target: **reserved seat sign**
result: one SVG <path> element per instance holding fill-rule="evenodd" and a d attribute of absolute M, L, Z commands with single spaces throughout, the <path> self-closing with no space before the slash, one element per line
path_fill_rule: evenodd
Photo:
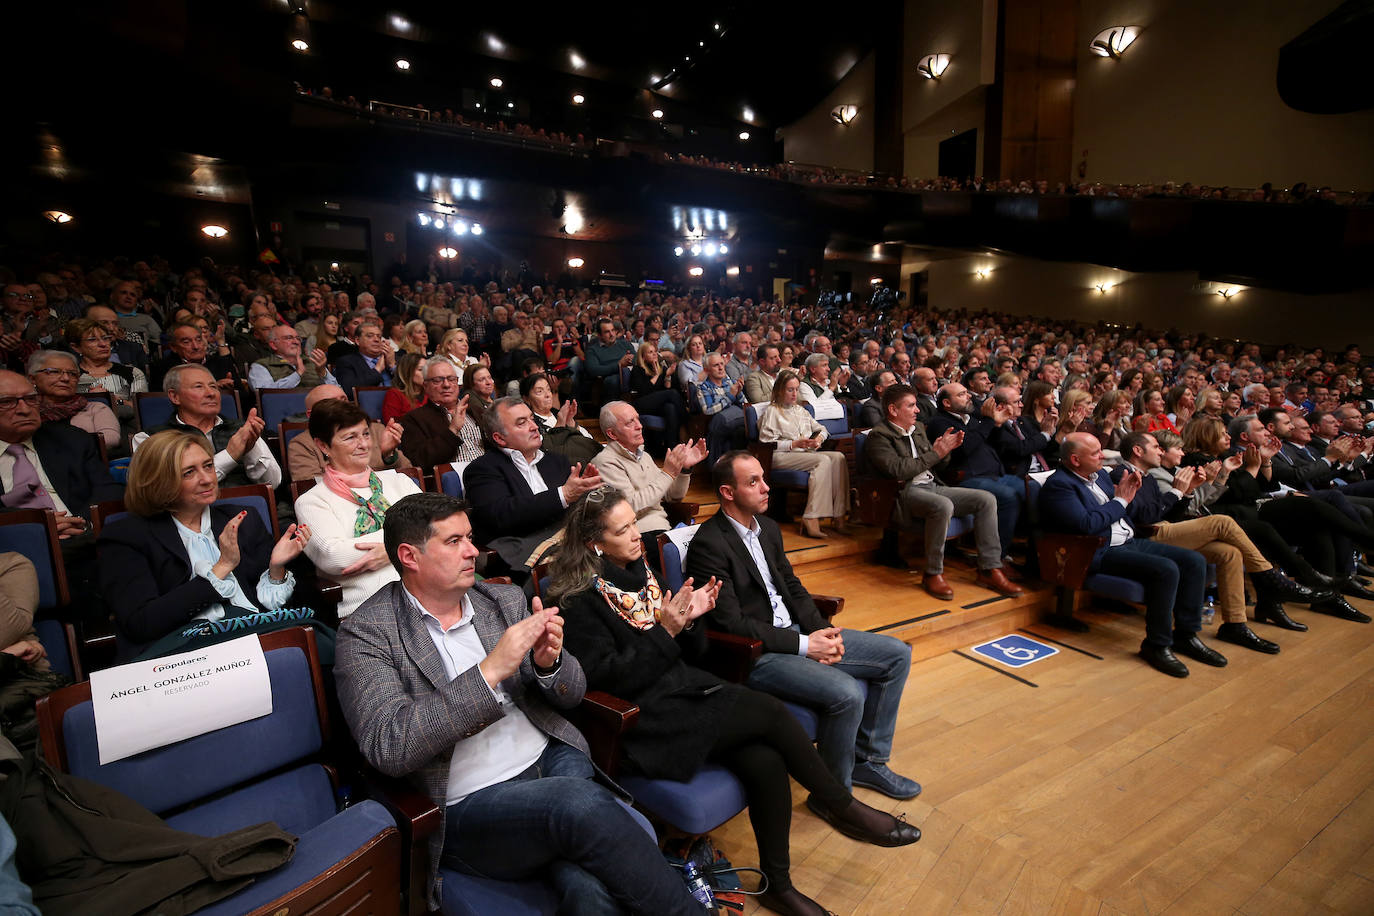
<path fill-rule="evenodd" d="M 270 680 L 261 643 L 255 634 L 181 654 L 136 662 L 91 673 L 90 679 L 95 726 L 101 765 L 271 713 L 273 709 Z"/>

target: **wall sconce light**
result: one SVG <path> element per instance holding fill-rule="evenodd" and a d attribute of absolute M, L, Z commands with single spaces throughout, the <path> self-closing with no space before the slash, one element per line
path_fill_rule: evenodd
<path fill-rule="evenodd" d="M 701 277 L 705 270 L 699 266 L 690 267 L 688 272 L 691 277 Z"/>
<path fill-rule="evenodd" d="M 831 110 L 830 115 L 835 122 L 841 125 L 847 125 L 853 121 L 857 116 L 858 110 L 858 106 L 852 105 L 839 105 Z"/>
<path fill-rule="evenodd" d="M 664 118 L 664 112 L 660 109 L 655 108 L 651 112 L 651 117 L 657 120 Z"/>
<path fill-rule="evenodd" d="M 974 275 L 976 279 L 983 280 L 988 279 L 993 269 L 989 267 L 983 267 L 975 270 Z"/>
<path fill-rule="evenodd" d="M 926 79 L 939 80 L 948 68 L 950 61 L 950 55 L 943 53 L 933 53 L 927 55 L 920 60 L 917 66 L 917 72 Z"/>
<path fill-rule="evenodd" d="M 213 239 L 219 239 L 225 237 L 228 233 L 228 229 L 220 225 L 212 224 L 203 226 L 201 230 L 204 235 Z"/>
<path fill-rule="evenodd" d="M 578 269 L 584 266 L 585 262 L 583 258 L 579 257 L 575 257 L 568 259 L 567 264 L 569 268 Z"/>
<path fill-rule="evenodd" d="M 1106 294 L 1117 285 L 1110 281 L 1104 281 L 1095 285 L 1095 288 L 1099 294 Z"/>
<path fill-rule="evenodd" d="M 445 246 L 445 247 L 439 249 L 437 253 L 442 258 L 447 259 L 451 259 L 455 258 L 458 252 L 452 247 Z"/>
<path fill-rule="evenodd" d="M 870 284 L 874 286 L 881 285 L 883 281 L 881 277 L 874 276 L 870 278 Z"/>
<path fill-rule="evenodd" d="M 1090 51 L 1095 55 L 1106 58 L 1119 59 L 1125 51 L 1134 41 L 1137 37 L 1140 30 L 1137 26 L 1115 26 L 1104 30 L 1096 35 L 1090 45 Z"/>
<path fill-rule="evenodd" d="M 59 224 L 65 224 L 70 223 L 73 219 L 72 215 L 64 211 L 58 210 L 48 210 L 43 213 L 45 218 L 54 223 Z"/>
<path fill-rule="evenodd" d="M 1227 301 L 1239 293 L 1243 291 L 1243 287 L 1228 286 L 1230 287 L 1222 287 L 1215 290 L 1216 294 L 1220 296 Z"/>
<path fill-rule="evenodd" d="M 740 268 L 737 266 L 731 266 L 727 268 L 726 273 L 729 276 L 738 276 L 740 272 Z"/>

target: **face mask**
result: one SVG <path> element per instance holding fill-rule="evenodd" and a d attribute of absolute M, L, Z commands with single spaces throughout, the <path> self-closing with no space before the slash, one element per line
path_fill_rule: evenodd
<path fill-rule="evenodd" d="M 1148 356 L 1152 358 L 1156 357 L 1158 352 L 1156 348 L 1151 348 L 1147 350 Z"/>

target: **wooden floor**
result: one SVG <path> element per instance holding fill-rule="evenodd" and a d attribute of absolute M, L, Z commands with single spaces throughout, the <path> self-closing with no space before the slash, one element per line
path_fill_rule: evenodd
<path fill-rule="evenodd" d="M 1231 661 L 1224 670 L 1191 663 L 1192 677 L 1179 681 L 1157 673 L 1134 656 L 1144 627 L 1140 614 L 1086 613 L 1093 630 L 1073 635 L 1036 623 L 1027 627 L 1092 654 L 1066 649 L 1018 671 L 1033 687 L 946 650 L 914 664 L 902 704 L 893 766 L 925 784 L 920 798 L 901 803 L 858 789 L 865 801 L 905 815 L 925 834 L 916 846 L 888 851 L 847 840 L 805 810 L 804 791 L 794 783 L 793 861 L 796 886 L 839 914 L 1013 913 L 1018 914 L 1234 914 L 1374 913 L 1374 628 L 1299 611 L 1312 630 L 1299 635 L 1257 624 L 1257 631 L 1284 646 L 1281 655 L 1271 657 L 1215 642 Z M 810 589 L 848 595 L 847 625 L 874 622 L 886 606 L 890 620 L 905 619 L 910 608 L 937 605 L 895 571 L 875 570 L 854 560 L 844 570 L 801 569 Z M 735 864 L 758 863 L 748 819 L 743 814 L 712 833 Z M 956 582 L 956 604 L 975 589 Z"/>

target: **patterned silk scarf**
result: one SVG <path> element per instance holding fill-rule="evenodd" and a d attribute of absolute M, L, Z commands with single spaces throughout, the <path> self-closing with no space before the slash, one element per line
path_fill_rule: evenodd
<path fill-rule="evenodd" d="M 612 608 L 630 625 L 640 630 L 648 630 L 659 623 L 663 605 L 663 594 L 651 570 L 645 567 L 645 585 L 636 591 L 622 589 L 609 582 L 600 574 L 593 578 L 594 586 Z"/>
<path fill-rule="evenodd" d="M 352 536 L 359 537 L 381 529 L 390 503 L 383 495 L 381 482 L 377 474 L 369 470 L 366 474 L 348 475 L 343 474 L 327 464 L 323 476 L 325 484 L 330 491 L 359 506 Z M 369 497 L 365 500 L 353 490 L 364 485 L 370 489 Z"/>

